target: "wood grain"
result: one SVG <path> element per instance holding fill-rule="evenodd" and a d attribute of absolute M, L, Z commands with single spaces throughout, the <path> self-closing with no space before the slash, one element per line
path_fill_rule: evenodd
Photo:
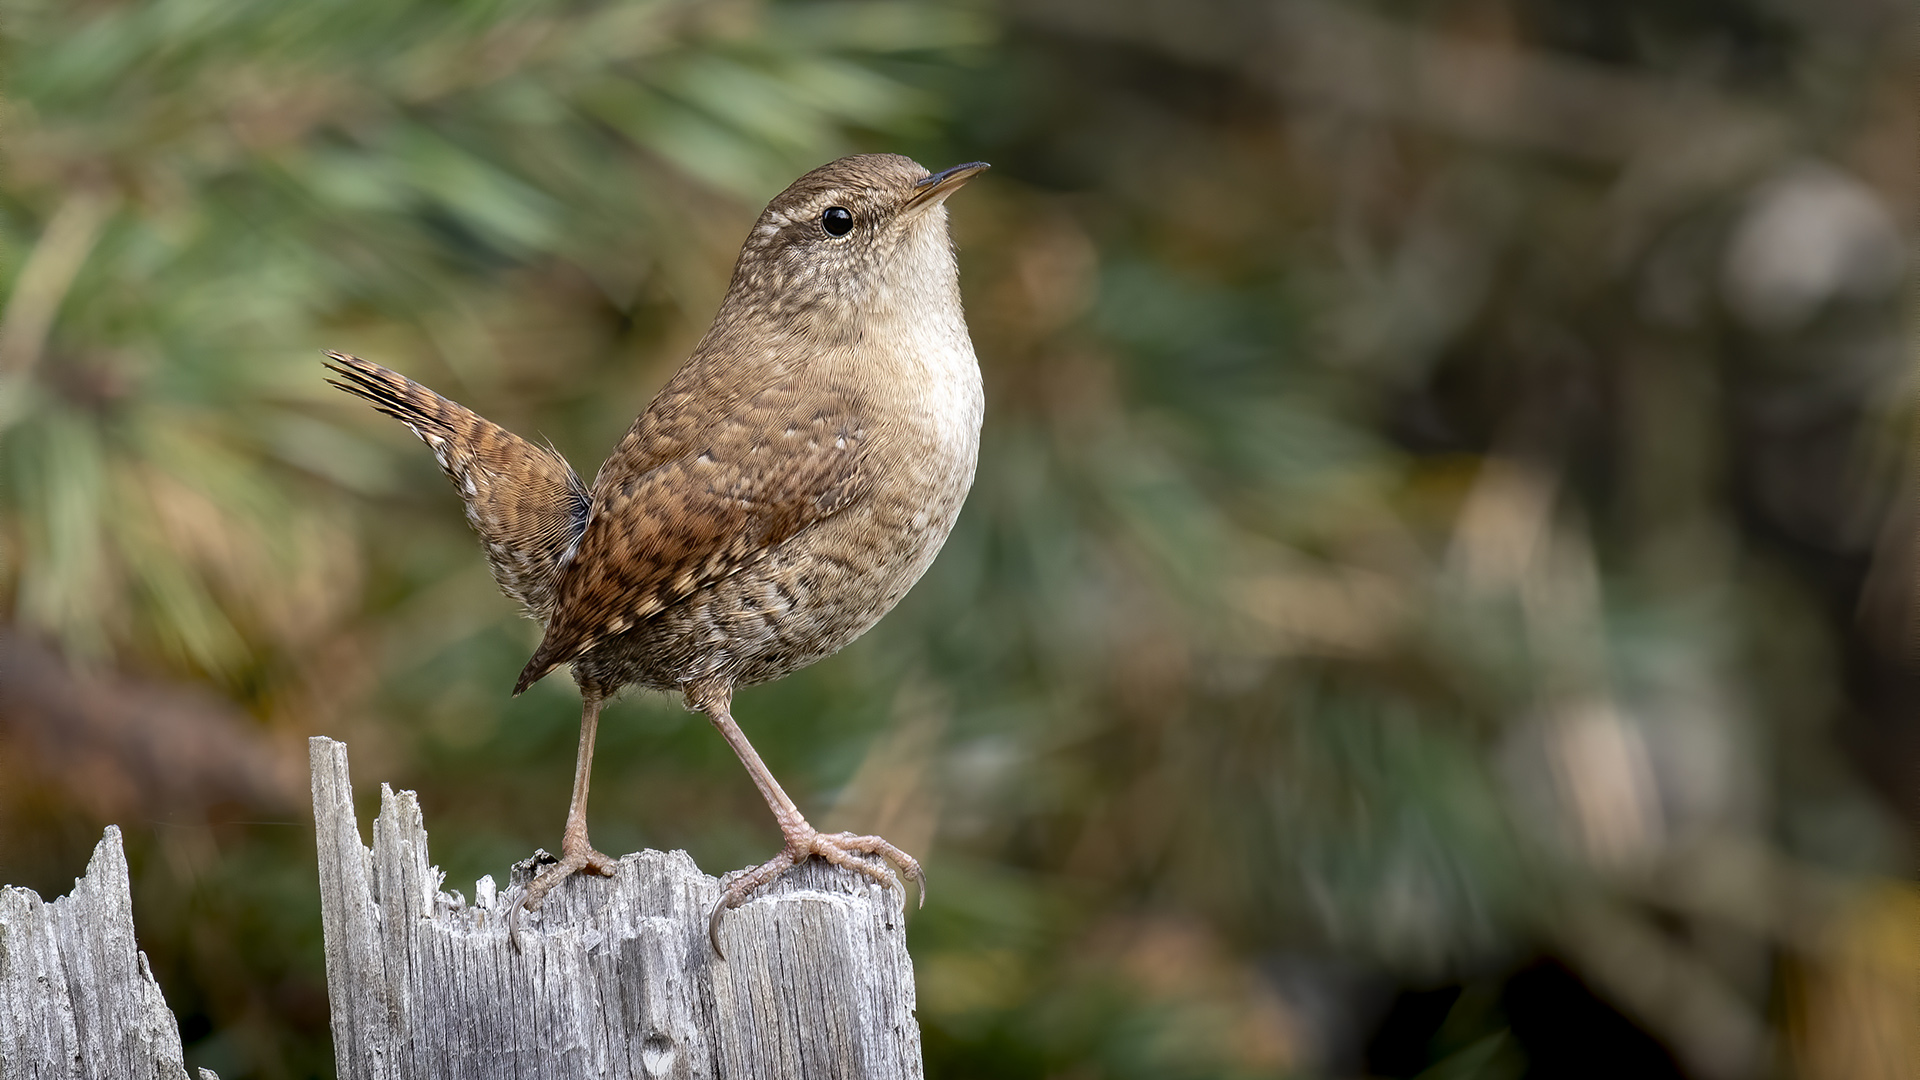
<path fill-rule="evenodd" d="M 187 1076 L 178 1025 L 135 939 L 128 870 L 118 826 L 109 826 L 70 895 L 45 903 L 32 889 L 0 887 L 0 1077 L 42 1080 L 185 1080 Z M 200 1070 L 200 1080 L 218 1080 L 210 1070 Z"/>
<path fill-rule="evenodd" d="M 353 811 L 345 745 L 323 737 L 310 740 L 326 956 L 338 1069 L 341 1080 L 491 1076 L 644 1078 L 917 1078 L 923 1074 L 911 964 L 905 946 L 900 894 L 841 869 L 810 862 L 728 916 L 721 931 L 728 959 L 716 958 L 706 942 L 706 917 L 720 894 L 720 882 L 702 873 L 685 853 L 640 852 L 622 858 L 614 878 L 571 878 L 521 925 L 519 951 L 508 938 L 515 893 L 482 878 L 472 900 L 442 891 L 415 795 L 383 786 L 371 849 L 363 845 Z M 531 864 L 514 869 L 513 885 L 524 886 Z"/>

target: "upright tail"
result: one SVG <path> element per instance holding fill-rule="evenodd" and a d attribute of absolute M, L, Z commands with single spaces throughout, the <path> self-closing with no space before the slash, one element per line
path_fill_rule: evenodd
<path fill-rule="evenodd" d="M 432 450 L 437 460 L 464 500 L 467 518 L 482 540 L 491 570 L 502 591 L 523 605 L 528 615 L 545 623 L 552 614 L 560 569 L 572 558 L 588 519 L 591 504 L 587 488 L 556 449 L 533 444 L 398 373 L 350 355 L 328 351 L 327 369 L 340 377 L 328 383 L 369 402 L 377 410 L 401 421 Z"/>

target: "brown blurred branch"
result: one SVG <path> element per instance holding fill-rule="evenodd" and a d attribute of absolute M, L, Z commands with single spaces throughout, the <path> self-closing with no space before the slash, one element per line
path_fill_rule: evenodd
<path fill-rule="evenodd" d="M 66 795 L 102 820 L 122 820 L 184 809 L 202 810 L 224 801 L 259 808 L 290 809 L 298 804 L 302 789 L 297 745 L 282 745 L 229 704 L 199 689 L 115 675 L 91 675 L 72 670 L 56 652 L 8 628 L 0 628 L 0 737 L 23 751 L 7 756 L 23 770 L 61 787 Z"/>

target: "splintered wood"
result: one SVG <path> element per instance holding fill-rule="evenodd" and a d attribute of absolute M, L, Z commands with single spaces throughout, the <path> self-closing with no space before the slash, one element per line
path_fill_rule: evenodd
<path fill-rule="evenodd" d="M 720 930 L 724 961 L 707 944 L 707 919 L 721 888 L 682 852 L 628 854 L 611 879 L 577 875 L 548 896 L 541 912 L 520 919 L 518 951 L 510 939 L 509 917 L 518 892 L 481 879 L 473 902 L 441 891 L 442 873 L 430 864 L 421 811 L 412 792 L 383 789 L 371 850 L 363 846 L 353 810 L 345 745 L 320 736 L 310 741 L 326 957 L 338 1073 L 343 1080 L 493 1076 L 531 1078 L 916 1078 L 923 1075 L 912 971 L 905 944 L 900 892 L 813 860 L 727 916 Z M 513 886 L 524 886 L 528 867 L 515 867 Z"/>
<path fill-rule="evenodd" d="M 187 1080 L 179 1028 L 135 939 L 128 870 L 118 827 L 109 826 L 70 895 L 45 903 L 29 888 L 0 887 L 0 1076 L 56 1080 Z M 213 1076 L 202 1069 L 202 1080 Z"/>

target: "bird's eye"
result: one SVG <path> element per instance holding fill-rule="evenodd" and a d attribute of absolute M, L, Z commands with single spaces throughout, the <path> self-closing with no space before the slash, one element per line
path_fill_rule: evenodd
<path fill-rule="evenodd" d="M 834 206 L 826 209 L 821 216 L 821 226 L 829 236 L 836 237 L 845 236 L 852 229 L 854 222 L 853 216 L 849 210 L 843 207 Z"/>

